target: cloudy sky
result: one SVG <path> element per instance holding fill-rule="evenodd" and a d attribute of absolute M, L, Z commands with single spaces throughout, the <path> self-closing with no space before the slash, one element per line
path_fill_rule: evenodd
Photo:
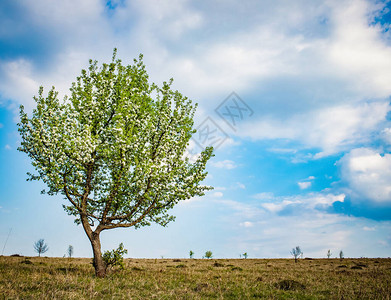
<path fill-rule="evenodd" d="M 116 248 L 121 241 L 129 251 L 129 257 L 186 257 L 191 249 L 198 258 L 210 249 L 216 258 L 237 257 L 246 251 L 250 257 L 289 257 L 291 248 L 299 245 L 307 257 L 325 257 L 329 248 L 335 257 L 341 249 L 349 257 L 388 257 L 391 253 L 391 33 L 391 5 L 388 1 L 340 0 L 321 1 L 305 0 L 286 1 L 262 0 L 225 1 L 79 0 L 60 1 L 42 0 L 2 0 L 0 4 L 0 245 L 3 254 L 34 255 L 32 243 L 42 237 L 49 245 L 48 256 L 64 256 L 68 245 L 73 245 L 76 256 L 93 256 L 88 240 L 84 233 L 62 209 L 63 198 L 39 194 L 44 185 L 39 182 L 26 182 L 26 171 L 33 171 L 27 156 L 16 150 L 20 142 L 17 130 L 18 108 L 22 103 L 30 113 L 40 84 L 47 89 L 54 85 L 62 97 L 83 68 L 87 67 L 89 58 L 109 63 L 114 48 L 118 47 L 118 57 L 128 64 L 142 52 L 151 81 L 159 83 L 174 77 L 174 87 L 200 105 L 195 120 L 199 130 L 189 145 L 189 156 L 208 143 L 216 147 L 215 156 L 208 166 L 209 175 L 206 182 L 216 188 L 205 196 L 180 203 L 172 210 L 178 219 L 166 228 L 155 226 L 139 229 L 119 229 L 102 232 L 102 246 L 103 250 Z"/>

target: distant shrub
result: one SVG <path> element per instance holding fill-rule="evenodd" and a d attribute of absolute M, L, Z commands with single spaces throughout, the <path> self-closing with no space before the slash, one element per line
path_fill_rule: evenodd
<path fill-rule="evenodd" d="M 205 257 L 209 259 L 212 258 L 212 251 L 206 251 L 205 253 Z"/>
<path fill-rule="evenodd" d="M 204 289 L 208 288 L 209 286 L 209 284 L 207 283 L 201 283 L 199 284 L 193 289 L 195 292 L 199 292 L 203 290 Z"/>
<path fill-rule="evenodd" d="M 123 243 L 120 243 L 119 247 L 116 249 L 111 250 L 113 251 L 105 251 L 103 255 L 103 261 L 105 262 L 106 268 L 106 269 L 111 266 L 119 266 L 123 269 L 124 268 L 123 257 L 124 254 L 128 253 L 127 249 L 124 249 L 124 247 Z"/>
<path fill-rule="evenodd" d="M 291 253 L 295 260 L 296 263 L 298 258 L 299 257 L 303 255 L 303 253 L 300 247 L 298 246 L 297 246 L 291 250 Z"/>
<path fill-rule="evenodd" d="M 283 280 L 275 284 L 278 289 L 285 290 L 296 290 L 305 289 L 305 285 L 304 285 L 297 281 L 293 280 Z"/>
<path fill-rule="evenodd" d="M 73 254 L 74 249 L 72 245 L 69 245 L 68 250 L 67 248 L 68 257 L 71 258 Z"/>
<path fill-rule="evenodd" d="M 31 261 L 26 258 L 24 258 L 26 259 L 22 261 L 19 263 L 26 264 L 33 264 Z"/>
<path fill-rule="evenodd" d="M 42 239 L 38 240 L 38 241 L 34 243 L 34 249 L 39 255 L 40 258 L 40 255 L 48 251 L 49 248 L 48 247 L 46 243 L 45 245 L 44 239 Z"/>
<path fill-rule="evenodd" d="M 194 255 L 194 253 L 191 249 L 189 253 L 190 259 L 192 259 Z"/>
<path fill-rule="evenodd" d="M 224 267 L 224 264 L 222 264 L 216 261 L 213 265 L 215 267 Z"/>
<path fill-rule="evenodd" d="M 180 264 L 175 267 L 177 268 L 186 268 L 186 265 L 184 264 Z"/>

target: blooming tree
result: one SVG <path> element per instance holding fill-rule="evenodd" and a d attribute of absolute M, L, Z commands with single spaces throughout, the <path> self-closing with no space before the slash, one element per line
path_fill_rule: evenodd
<path fill-rule="evenodd" d="M 190 100 L 177 91 L 171 89 L 172 80 L 161 87 L 148 83 L 148 76 L 142 61 L 142 55 L 131 65 L 125 66 L 117 59 L 115 49 L 112 62 L 99 68 L 96 61 L 90 61 L 88 70 L 83 70 L 70 89 L 71 95 L 60 102 L 54 86 L 45 97 L 41 86 L 38 96 L 34 98 L 37 104 L 30 119 L 21 105 L 19 129 L 22 140 L 19 149 L 29 156 L 37 172 L 33 174 L 28 173 L 29 180 L 41 180 L 48 186 L 48 195 L 61 194 L 70 202 L 64 208 L 68 214 L 75 216 L 75 222 L 82 225 L 92 245 L 96 276 L 105 277 L 105 268 L 101 252 L 100 233 L 104 230 L 120 227 L 133 227 L 137 228 L 155 223 L 165 226 L 176 218 L 167 212 L 181 200 L 204 195 L 204 191 L 212 188 L 199 184 L 207 177 L 206 164 L 212 155 L 213 147 L 207 147 L 193 164 L 184 154 L 191 137 L 195 132 L 193 128 L 193 119 L 196 107 Z"/>

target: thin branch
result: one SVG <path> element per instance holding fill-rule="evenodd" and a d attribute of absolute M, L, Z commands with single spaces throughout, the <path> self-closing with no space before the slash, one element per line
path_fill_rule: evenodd
<path fill-rule="evenodd" d="M 101 223 L 105 225 L 107 214 L 111 208 L 111 205 L 114 198 L 116 194 L 117 194 L 121 179 L 122 179 L 123 171 L 124 169 L 122 163 L 122 156 L 121 159 L 121 166 L 118 178 L 117 179 L 113 189 L 111 191 L 105 206 L 105 208 L 102 215 Z"/>
<path fill-rule="evenodd" d="M 137 202 L 137 203 L 130 212 L 124 215 L 120 216 L 112 216 L 107 218 L 108 221 L 110 222 L 116 220 L 125 220 L 132 216 L 137 210 L 145 199 L 145 195 L 148 193 L 151 186 L 151 178 L 149 177 L 148 179 L 147 186 L 143 194 L 139 199 Z"/>
<path fill-rule="evenodd" d="M 64 191 L 67 198 L 78 211 L 81 212 L 82 210 L 80 206 L 72 199 L 68 191 L 67 184 L 67 182 L 65 174 L 63 175 L 64 185 Z"/>
<path fill-rule="evenodd" d="M 100 231 L 104 230 L 109 229 L 120 227 L 130 227 L 135 225 L 142 221 L 149 213 L 155 206 L 155 205 L 157 201 L 157 197 L 155 197 L 155 198 L 149 207 L 135 220 L 129 223 L 120 223 L 122 222 L 114 224 L 112 223 L 109 225 L 102 225 L 100 229 Z"/>
<path fill-rule="evenodd" d="M 92 173 L 94 164 L 94 160 L 93 162 L 88 164 L 86 183 L 86 185 L 84 193 L 81 200 L 81 204 L 80 219 L 84 229 L 91 242 L 93 238 L 93 233 L 91 227 L 89 223 L 87 209 L 87 202 L 88 196 L 90 192 L 91 187 Z M 96 153 L 95 150 L 92 156 L 94 159 Z"/>

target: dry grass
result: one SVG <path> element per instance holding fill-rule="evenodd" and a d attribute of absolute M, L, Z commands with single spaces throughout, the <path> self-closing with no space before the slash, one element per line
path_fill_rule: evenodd
<path fill-rule="evenodd" d="M 166 259 L 126 259 L 126 270 L 113 269 L 105 279 L 96 278 L 89 259 L 46 258 L 0 257 L 0 298 L 11 299 L 253 299 L 257 298 L 276 299 L 390 299 L 391 291 L 391 259 L 346 259 L 342 261 L 335 259 L 300 260 L 296 265 L 293 259 L 231 259 L 207 260 L 185 259 L 178 260 Z"/>

